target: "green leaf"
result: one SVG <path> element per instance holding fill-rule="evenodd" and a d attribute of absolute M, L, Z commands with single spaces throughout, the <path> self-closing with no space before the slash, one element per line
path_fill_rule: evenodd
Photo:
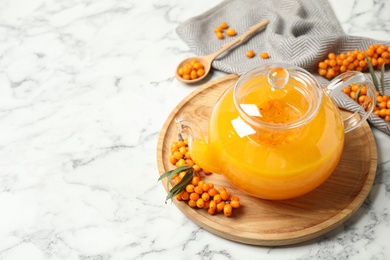
<path fill-rule="evenodd" d="M 358 101 L 358 99 L 360 92 L 363 87 L 363 85 L 360 85 L 360 86 L 356 92 L 355 99 L 354 97 L 355 101 Z"/>
<path fill-rule="evenodd" d="M 193 166 L 185 165 L 183 166 L 181 166 L 173 170 L 166 172 L 159 177 L 158 180 L 159 181 L 166 177 L 168 177 L 167 182 L 167 190 L 169 190 L 169 184 L 172 179 L 172 177 L 176 174 L 180 173 L 180 172 L 189 170 Z"/>
<path fill-rule="evenodd" d="M 367 54 L 365 54 L 366 58 L 366 59 L 368 66 L 371 76 L 372 79 L 375 87 L 377 91 L 381 91 L 379 89 L 378 83 L 378 80 L 375 74 L 374 69 L 370 60 L 369 59 Z"/>
<path fill-rule="evenodd" d="M 382 95 L 386 94 L 385 93 L 384 86 L 384 79 L 385 67 L 385 63 L 382 64 L 381 73 L 381 77 L 380 79 L 382 91 Z"/>
<path fill-rule="evenodd" d="M 178 194 L 182 191 L 184 190 L 188 183 L 192 180 L 194 172 L 194 170 L 193 169 L 189 169 L 185 176 L 183 177 L 181 181 L 172 188 L 168 193 L 166 197 L 166 201 L 165 202 Z"/>

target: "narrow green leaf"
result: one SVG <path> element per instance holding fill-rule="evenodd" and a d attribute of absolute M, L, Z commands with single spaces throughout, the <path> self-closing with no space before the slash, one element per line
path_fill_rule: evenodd
<path fill-rule="evenodd" d="M 381 91 L 379 89 L 378 83 L 378 80 L 375 74 L 374 69 L 372 65 L 370 60 L 369 59 L 367 54 L 365 54 L 367 63 L 368 65 L 371 76 L 372 79 L 375 87 L 377 91 Z"/>
<path fill-rule="evenodd" d="M 169 184 L 172 179 L 172 177 L 176 174 L 181 173 L 179 172 L 190 170 L 188 169 L 192 168 L 192 166 L 187 165 L 181 166 L 173 170 L 171 174 L 168 176 L 167 183 L 167 191 L 169 188 Z"/>
<path fill-rule="evenodd" d="M 383 95 L 385 94 L 384 85 L 384 79 L 385 67 L 385 63 L 382 64 L 381 72 L 381 76 L 380 80 L 381 84 L 382 92 L 381 94 Z"/>
<path fill-rule="evenodd" d="M 168 193 L 166 197 L 166 201 L 170 199 L 178 194 L 185 189 L 186 186 L 192 179 L 194 171 L 193 169 L 189 169 L 188 171 L 181 181 L 172 188 Z"/>
<path fill-rule="evenodd" d="M 355 101 L 358 101 L 358 99 L 360 92 L 363 87 L 363 85 L 360 85 L 360 86 L 356 92 L 355 99 L 354 97 Z"/>
<path fill-rule="evenodd" d="M 164 173 L 161 175 L 160 176 L 158 179 L 158 181 L 159 181 L 168 176 L 173 172 L 173 170 L 169 170 L 171 171 L 168 171 Z"/>

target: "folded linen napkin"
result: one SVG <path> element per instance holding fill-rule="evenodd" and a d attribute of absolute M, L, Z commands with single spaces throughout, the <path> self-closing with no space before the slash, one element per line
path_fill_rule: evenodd
<path fill-rule="evenodd" d="M 178 35 L 190 48 L 196 55 L 207 55 L 219 50 L 223 44 L 234 39 L 226 36 L 222 41 L 216 37 L 214 30 L 222 22 L 226 21 L 230 27 L 235 29 L 238 35 L 246 32 L 248 28 L 267 18 L 270 21 L 266 28 L 256 33 L 245 42 L 218 57 L 213 63 L 213 68 L 229 73 L 234 73 L 240 75 L 261 64 L 278 62 L 292 64 L 306 69 L 316 77 L 320 84 L 325 86 L 329 84 L 328 80 L 318 74 L 317 70 L 319 62 L 324 60 L 331 51 L 337 54 L 357 49 L 364 50 L 372 43 L 383 43 L 390 46 L 390 43 L 368 38 L 345 35 L 329 3 L 325 0 L 226 0 L 203 14 L 192 18 L 180 25 L 176 31 Z M 371 124 L 390 135 L 390 124 L 372 114 L 368 119 Z M 351 110 L 356 109 L 356 104 L 337 96 L 336 101 L 339 106 Z M 265 51 L 269 53 L 270 59 L 251 58 L 246 57 L 246 50 L 254 50 L 258 57 L 260 52 Z M 385 72 L 385 92 L 390 94 L 390 70 Z M 366 71 L 367 78 L 372 79 Z"/>

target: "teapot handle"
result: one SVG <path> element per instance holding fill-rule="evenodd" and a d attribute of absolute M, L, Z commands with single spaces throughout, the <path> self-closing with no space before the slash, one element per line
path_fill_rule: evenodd
<path fill-rule="evenodd" d="M 332 80 L 326 88 L 328 94 L 330 94 L 333 99 L 337 99 L 338 106 L 347 110 L 354 111 L 353 114 L 349 115 L 345 118 L 343 118 L 344 128 L 345 134 L 355 129 L 361 125 L 372 113 L 374 109 L 376 100 L 376 90 L 371 80 L 367 79 L 367 78 L 363 73 L 356 71 L 348 71 L 340 75 Z M 360 105 L 345 94 L 342 89 L 351 84 L 355 84 L 366 85 L 367 91 L 366 97 L 363 103 Z"/>

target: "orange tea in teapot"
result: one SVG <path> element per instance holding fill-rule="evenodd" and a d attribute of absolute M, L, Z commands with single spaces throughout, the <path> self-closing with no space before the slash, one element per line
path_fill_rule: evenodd
<path fill-rule="evenodd" d="M 287 71 L 287 78 L 276 79 L 281 85 L 273 84 L 270 74 L 272 70 L 267 73 L 257 71 L 240 79 L 235 87 L 229 88 L 221 97 L 215 106 L 209 120 L 208 135 L 208 141 L 201 135 L 194 135 L 190 144 L 191 157 L 201 168 L 218 173 L 222 173 L 231 183 L 240 189 L 256 197 L 273 200 L 290 199 L 307 193 L 318 187 L 332 174 L 340 159 L 344 144 L 344 123 L 337 106 L 323 88 L 319 87 L 316 81 L 301 74 L 300 70 L 294 70 Z M 187 119 L 182 125 L 188 126 Z"/>

